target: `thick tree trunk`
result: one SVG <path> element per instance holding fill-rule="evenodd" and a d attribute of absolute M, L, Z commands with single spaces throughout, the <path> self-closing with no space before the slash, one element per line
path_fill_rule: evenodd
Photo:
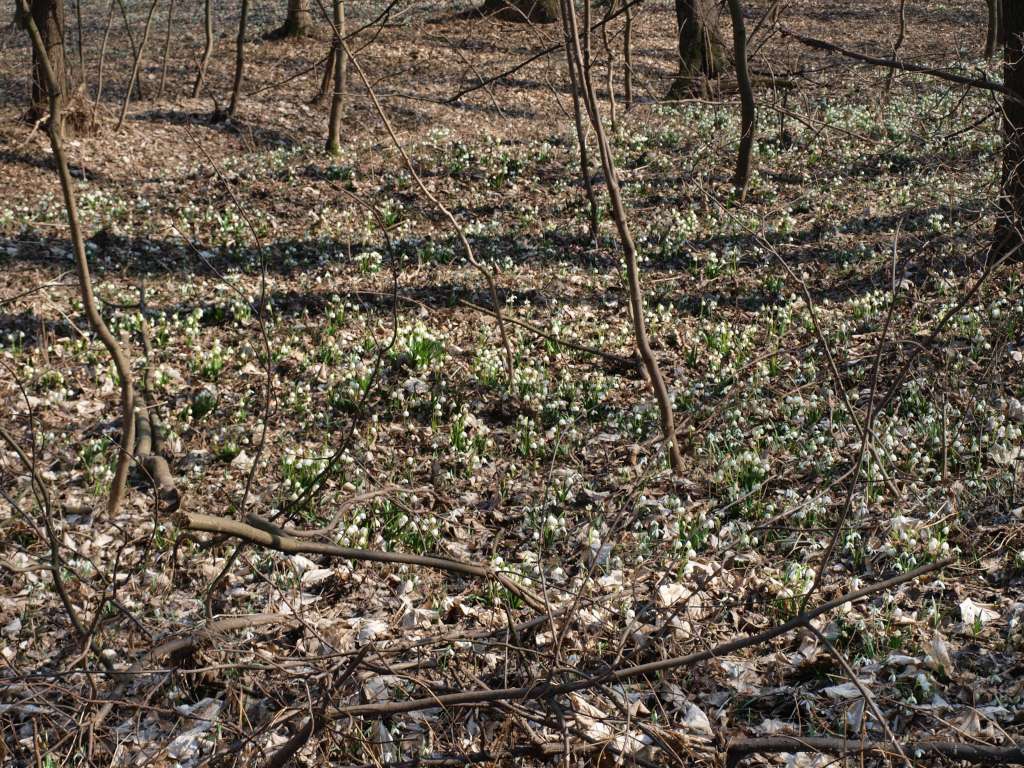
<path fill-rule="evenodd" d="M 273 39 L 296 38 L 309 36 L 313 34 L 313 22 L 310 7 L 310 0 L 288 0 L 287 16 L 283 25 L 272 32 L 267 36 Z"/>
<path fill-rule="evenodd" d="M 486 0 L 479 12 L 503 21 L 524 22 L 539 24 L 554 23 L 560 20 L 559 4 L 558 0 Z"/>
<path fill-rule="evenodd" d="M 717 22 L 716 4 L 711 0 L 675 0 L 675 5 L 678 35 L 679 71 L 670 91 L 669 98 L 680 98 L 695 94 L 708 95 L 710 81 L 717 79 L 721 71 L 723 62 L 723 45 Z"/>
<path fill-rule="evenodd" d="M 32 0 L 30 7 L 31 16 L 40 33 L 55 81 L 66 89 L 66 74 L 62 36 L 64 25 L 64 0 Z M 32 72 L 31 105 L 26 117 L 34 123 L 49 112 L 49 85 L 40 58 L 33 49 Z"/>
<path fill-rule="evenodd" d="M 1024 60 L 1024 4 L 1018 0 L 1002 0 L 1002 17 L 1004 41 L 1004 85 L 1012 91 L 1003 99 L 1003 127 L 1004 139 L 1003 162 L 999 206 L 1000 218 L 996 228 L 995 256 L 999 257 L 1017 248 L 1016 258 L 1021 258 L 1020 248 L 1024 242 L 1021 232 L 1022 219 L 1021 215 L 1024 210 Z"/>

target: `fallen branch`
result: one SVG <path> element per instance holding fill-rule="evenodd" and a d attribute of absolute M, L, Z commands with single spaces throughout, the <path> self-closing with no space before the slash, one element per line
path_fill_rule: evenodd
<path fill-rule="evenodd" d="M 39 571 L 54 571 L 53 566 L 42 563 L 31 563 L 27 565 L 21 566 L 16 565 L 11 561 L 4 559 L 0 559 L 0 568 L 14 574 L 21 574 Z"/>
<path fill-rule="evenodd" d="M 134 454 L 135 458 L 153 481 L 158 498 L 164 505 L 162 512 L 169 513 L 176 511 L 180 504 L 180 494 L 176 486 L 167 461 L 163 456 L 155 452 L 154 447 L 159 444 L 161 423 L 157 415 L 145 398 L 141 398 L 136 406 L 135 421 L 137 438 Z"/>
<path fill-rule="evenodd" d="M 928 757 L 995 765 L 1024 764 L 1024 748 L 1018 745 L 1003 747 L 932 740 L 898 743 L 883 741 L 866 741 L 827 737 L 804 737 L 778 736 L 774 737 L 735 739 L 728 744 L 726 756 L 726 768 L 734 768 L 747 756 L 764 753 L 775 753 L 820 752 L 841 755 L 876 753 L 898 754 L 900 750 L 917 759 Z"/>
<path fill-rule="evenodd" d="M 703 651 L 626 668 L 614 669 L 598 675 L 586 676 L 572 682 L 554 685 L 542 682 L 523 687 L 494 689 L 479 689 L 403 701 L 389 701 L 341 707 L 331 713 L 331 718 L 376 717 L 419 711 L 440 707 L 475 705 L 514 700 L 530 700 L 545 699 L 599 686 L 621 682 L 695 664 L 739 651 L 745 648 L 762 644 L 804 626 L 813 619 L 842 605 L 910 581 L 951 564 L 953 559 L 945 559 L 846 594 L 798 615 L 786 622 L 753 635 L 741 636 Z"/>
<path fill-rule="evenodd" d="M 184 636 L 168 640 L 152 648 L 139 657 L 125 672 L 117 673 L 121 680 L 120 685 L 91 719 L 92 730 L 98 729 L 117 703 L 119 698 L 132 682 L 132 676 L 147 672 L 145 662 L 155 662 L 173 656 L 192 651 L 204 643 L 211 642 L 221 634 L 230 631 L 272 624 L 286 623 L 290 624 L 296 621 L 294 617 L 280 614 L 268 614 L 262 613 L 227 617 L 208 622 L 205 626 Z"/>
<path fill-rule="evenodd" d="M 323 693 L 320 704 L 281 747 L 270 756 L 265 764 L 265 768 L 284 768 L 294 756 L 322 726 L 325 722 L 322 714 L 325 707 L 325 702 L 333 693 L 339 687 L 353 675 L 372 645 L 366 643 L 345 666 L 338 679 L 332 682 Z"/>
<path fill-rule="evenodd" d="M 908 768 L 914 768 L 913 764 L 907 755 L 903 746 L 899 743 L 888 722 L 873 696 L 860 680 L 843 653 L 836 648 L 826 636 L 811 623 L 807 623 L 804 627 L 820 641 L 840 665 L 853 685 L 857 688 L 863 699 L 865 705 L 870 708 L 877 721 L 882 727 L 886 736 Z"/>
<path fill-rule="evenodd" d="M 187 635 L 168 640 L 150 649 L 129 668 L 129 673 L 138 673 L 144 671 L 144 662 L 154 662 L 193 650 L 206 642 L 210 642 L 227 632 L 272 624 L 295 623 L 294 617 L 278 614 L 261 613 L 220 618 L 208 623 Z"/>
<path fill-rule="evenodd" d="M 886 59 L 856 52 L 826 41 L 802 35 L 783 28 L 781 33 L 809 47 L 839 54 L 848 58 L 864 63 L 912 73 L 922 74 L 950 82 L 1001 94 L 1013 100 L 1019 100 L 1018 96 L 1003 84 L 984 77 L 980 78 L 973 78 L 943 70 L 893 59 Z"/>
<path fill-rule="evenodd" d="M 543 761 L 548 761 L 566 754 L 566 745 L 562 742 L 549 741 L 540 743 L 519 745 L 500 752 L 494 751 L 482 751 L 470 753 L 450 754 L 436 754 L 432 756 L 417 756 L 411 759 L 387 764 L 388 768 L 456 768 L 481 763 L 498 763 L 503 759 L 511 757 L 528 757 Z M 581 755 L 597 753 L 626 757 L 623 751 L 602 740 L 594 740 L 593 742 L 572 744 L 568 747 L 573 755 Z M 234 755 L 244 742 L 237 741 L 217 755 Z M 381 762 L 349 764 L 343 768 L 380 768 Z M 629 760 L 643 767 L 655 765 L 635 755 L 629 755 Z M 268 763 L 265 768 L 274 768 Z M 213 759 L 209 764 L 216 764 Z"/>
<path fill-rule="evenodd" d="M 300 539 L 307 539 L 334 535 L 344 513 L 353 507 L 378 498 L 392 494 L 407 493 L 413 494 L 436 495 L 434 489 L 430 486 L 407 487 L 392 484 L 384 487 L 350 496 L 338 503 L 334 517 L 327 525 L 316 529 L 298 529 L 282 526 L 278 526 L 271 521 L 253 512 L 248 513 L 245 518 L 248 523 L 258 528 L 266 529 L 271 526 L 273 532 Z"/>
<path fill-rule="evenodd" d="M 175 523 L 183 529 L 226 535 L 289 554 L 315 554 L 352 560 L 377 562 L 430 568 L 482 579 L 493 580 L 521 599 L 534 610 L 546 611 L 543 600 L 505 575 L 487 566 L 440 558 L 402 553 L 350 548 L 322 542 L 300 540 L 287 535 L 279 528 L 268 522 L 264 522 L 258 527 L 222 517 L 187 512 L 175 515 Z"/>

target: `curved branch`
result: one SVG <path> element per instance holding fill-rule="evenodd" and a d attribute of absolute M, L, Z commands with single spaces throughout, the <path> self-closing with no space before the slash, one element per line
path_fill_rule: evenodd
<path fill-rule="evenodd" d="M 226 535 L 289 554 L 316 554 L 352 560 L 377 562 L 425 567 L 482 579 L 493 579 L 536 610 L 544 610 L 544 602 L 531 591 L 490 567 L 437 557 L 343 547 L 325 542 L 305 541 L 289 536 L 276 526 L 264 520 L 258 527 L 226 518 L 196 513 L 180 513 L 175 516 L 176 525 L 185 529 Z"/>
<path fill-rule="evenodd" d="M 121 398 L 122 424 L 119 454 L 107 504 L 107 513 L 112 517 L 118 512 L 124 497 L 134 441 L 134 420 L 133 415 L 134 397 L 129 360 L 99 312 L 93 291 L 89 265 L 71 176 L 62 140 L 62 91 L 47 54 L 46 47 L 25 0 L 18 0 L 18 5 L 24 14 L 26 26 L 48 85 L 50 105 L 49 137 L 62 190 L 84 309 L 91 325 L 112 359 L 119 379 Z"/>

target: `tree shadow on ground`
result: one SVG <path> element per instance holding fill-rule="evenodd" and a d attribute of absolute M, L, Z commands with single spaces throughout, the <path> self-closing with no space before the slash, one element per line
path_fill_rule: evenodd
<path fill-rule="evenodd" d="M 130 115 L 130 121 L 145 122 L 160 122 L 172 125 L 203 128 L 228 134 L 250 136 L 257 145 L 293 148 L 301 143 L 293 136 L 278 130 L 264 127 L 244 119 L 227 120 L 225 116 L 208 111 L 193 111 L 162 109 L 151 109 Z"/>
<path fill-rule="evenodd" d="M 808 287 L 813 301 L 840 302 L 876 291 L 888 291 L 891 284 L 891 251 L 873 250 L 857 255 L 831 244 L 829 237 L 836 230 L 849 233 L 890 231 L 901 226 L 897 278 L 919 289 L 934 273 L 968 274 L 980 268 L 979 244 L 951 232 L 929 233 L 929 217 L 940 209 L 929 209 L 902 216 L 856 217 L 827 231 L 818 226 L 798 233 L 766 237 L 795 271 L 812 273 Z M 187 245 L 180 241 L 124 237 L 101 230 L 89 240 L 97 293 L 103 298 L 108 279 L 181 280 L 195 275 L 215 280 L 226 274 L 258 274 L 263 270 L 282 277 L 313 273 L 326 267 L 357 272 L 355 261 L 368 251 L 386 252 L 381 242 L 344 243 L 328 239 L 274 241 L 261 250 Z M 751 312 L 782 303 L 792 289 L 781 265 L 764 253 L 757 257 L 741 256 L 735 274 L 711 281 L 703 280 L 691 251 L 719 250 L 728 245 L 748 255 L 764 243 L 758 236 L 718 237 L 692 241 L 666 258 L 651 258 L 646 268 L 649 304 L 665 304 L 693 317 L 706 315 L 709 300 L 722 308 Z M 480 258 L 512 261 L 514 268 L 499 275 L 499 300 L 511 307 L 591 307 L 602 312 L 623 301 L 623 292 L 613 287 L 587 292 L 565 292 L 556 284 L 550 288 L 517 287 L 515 269 L 563 266 L 612 274 L 620 268 L 617 244 L 609 238 L 596 250 L 585 237 L 554 231 L 531 237 L 490 236 L 470 238 Z M 461 252 L 454 238 L 399 240 L 393 253 L 412 280 L 399 286 L 400 312 L 452 309 L 466 302 L 490 308 L 491 298 L 478 274 L 462 264 Z M 382 280 L 380 290 L 360 287 L 316 290 L 273 290 L 267 295 L 278 315 L 319 314 L 335 296 L 360 305 L 366 313 L 392 313 L 394 297 Z M 67 240 L 27 232 L 15 237 L 0 238 L 0 270 L 19 262 L 56 273 L 68 270 Z M 26 345 L 37 344 L 40 319 L 29 310 L 0 312 L 0 334 L 23 331 Z M 227 322 L 231 315 L 215 302 L 183 301 L 171 304 L 150 303 L 151 311 L 185 314 L 199 308 L 208 324 Z M 87 326 L 83 317 L 52 323 L 52 334 L 73 336 Z M 826 264 L 832 269 L 841 263 L 852 267 L 828 281 L 820 279 Z M 464 281 L 456 281 L 452 266 L 463 270 Z M 769 277 L 786 289 L 765 287 Z M 390 268 L 385 256 L 383 270 Z"/>

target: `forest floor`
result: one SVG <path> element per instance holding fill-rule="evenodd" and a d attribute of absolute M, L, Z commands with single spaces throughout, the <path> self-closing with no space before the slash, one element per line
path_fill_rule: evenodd
<path fill-rule="evenodd" d="M 650 332 L 676 408 L 685 467 L 669 471 L 651 391 L 635 368 L 620 246 L 606 210 L 598 243 L 590 241 L 562 49 L 456 99 L 451 98 L 561 40 L 558 28 L 445 18 L 435 7 L 395 7 L 387 26 L 362 29 L 350 43 L 415 172 L 461 223 L 479 261 L 494 272 L 515 362 L 510 383 L 488 286 L 398 153 L 353 65 L 340 156 L 323 153 L 328 113 L 315 96 L 328 41 L 266 41 L 279 9 L 255 8 L 238 119 L 210 121 L 231 90 L 235 9 L 217 15 L 218 45 L 203 97 L 188 98 L 201 44 L 198 13 L 178 7 L 163 98 L 158 98 L 166 18 L 157 16 L 142 72 L 143 95 L 114 130 L 132 64 L 126 35 L 115 16 L 95 123 L 68 141 L 100 306 L 163 421 L 165 454 L 182 498 L 172 515 L 139 470 L 116 517 L 104 510 L 121 430 L 117 376 L 82 312 L 61 196 L 45 134 L 23 123 L 29 55 L 21 30 L 0 30 L 0 424 L 10 437 L 0 447 L 0 764 L 188 765 L 263 763 L 313 716 L 315 732 L 297 753 L 303 765 L 622 764 L 721 765 L 729 740 L 753 736 L 827 736 L 1010 745 L 1024 738 L 1024 507 L 1020 495 L 1024 384 L 1024 275 L 1018 264 L 984 269 L 1000 170 L 999 107 L 991 95 L 920 76 L 854 67 L 758 23 L 768 3 L 747 7 L 759 108 L 756 173 L 743 203 L 729 184 L 740 129 L 737 97 L 663 102 L 674 73 L 674 15 L 668 3 L 642 3 L 633 17 L 633 107 L 623 103 L 622 17 L 592 39 L 599 92 L 607 100 L 609 49 L 616 108 L 604 107 L 642 267 Z M 509 575 L 510 584 L 428 568 L 281 552 L 186 528 L 189 514 L 267 520 L 336 545 L 458 559 Z M 908 3 L 907 60 L 999 77 L 997 63 L 981 60 L 984 3 Z M 863 2 L 802 2 L 783 13 L 781 27 L 880 55 L 890 55 L 897 15 Z M 949 557 L 953 563 L 839 608 L 771 641 L 622 680 L 601 675 L 698 651 L 781 624 L 808 607 Z M 540 688 L 592 678 L 581 690 L 391 713 L 350 707 L 498 688 Z M 107 6 L 85 2 L 84 55 L 93 92 Z M 54 588 L 47 524 L 57 545 L 59 575 L 92 643 L 85 648 Z M 835 757 L 807 752 L 747 757 L 747 763 L 829 766 Z M 352 4 L 349 30 L 374 21 L 384 6 Z M 138 41 L 147 9 L 133 6 L 129 20 Z"/>

